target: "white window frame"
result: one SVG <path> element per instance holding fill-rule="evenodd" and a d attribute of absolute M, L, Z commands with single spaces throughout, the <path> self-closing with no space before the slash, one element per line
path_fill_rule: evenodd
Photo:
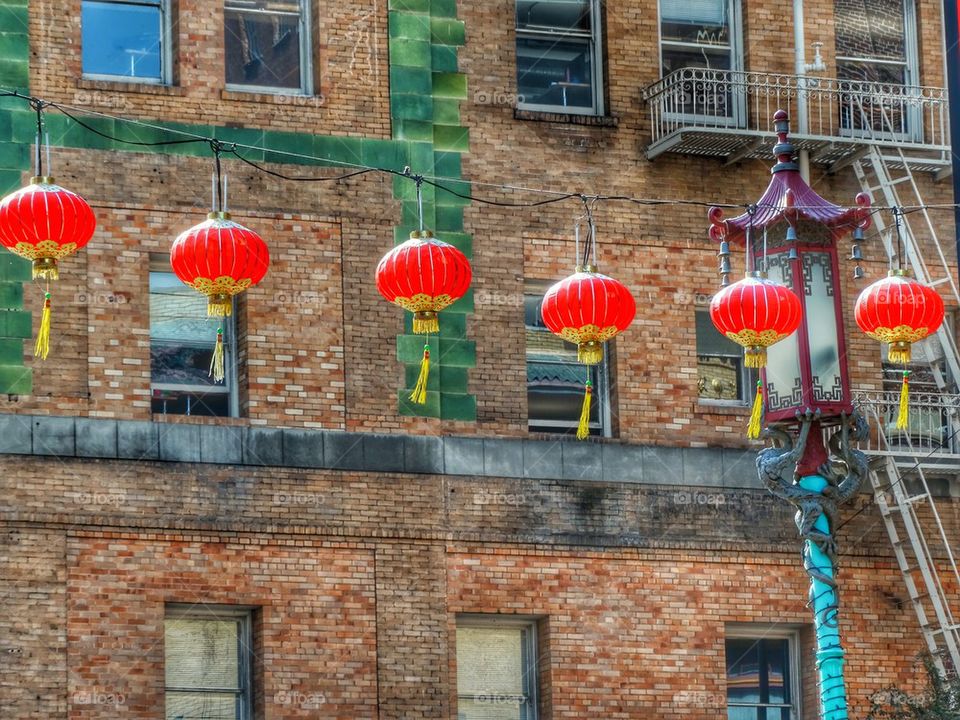
<path fill-rule="evenodd" d="M 800 675 L 801 664 L 800 647 L 800 626 L 784 624 L 759 624 L 729 623 L 725 625 L 724 642 L 724 672 L 725 694 L 727 681 L 726 672 L 727 663 L 726 650 L 726 641 L 740 639 L 782 639 L 788 641 L 788 649 L 791 702 L 790 714 L 791 720 L 799 720 L 802 716 L 802 689 Z M 782 705 L 751 705 L 737 704 L 736 707 L 763 707 L 782 708 Z M 730 708 L 728 699 L 724 706 Z"/>
<path fill-rule="evenodd" d="M 694 122 L 698 119 L 709 118 L 709 126 L 721 126 L 740 127 L 744 126 L 746 115 L 746 97 L 731 89 L 731 114 L 727 116 L 707 115 L 692 113 L 668 113 L 667 115 L 671 120 Z M 733 73 L 742 72 L 744 67 L 743 44 L 742 0 L 727 0 L 730 23 L 730 68 L 729 72 Z M 666 40 L 663 39 L 663 18 L 662 7 L 664 0 L 657 0 L 658 72 L 662 72 L 664 45 L 681 48 L 700 48 L 700 44 Z"/>
<path fill-rule="evenodd" d="M 524 670 L 527 680 L 527 705 L 530 711 L 525 720 L 539 720 L 539 683 L 540 671 L 539 662 L 537 626 L 539 618 L 528 616 L 517 616 L 486 614 L 458 614 L 456 618 L 456 629 L 467 628 L 490 629 L 507 627 L 526 629 L 527 633 L 524 651 L 526 652 L 527 660 Z M 461 696 L 458 686 L 457 691 L 458 702 L 462 697 L 474 700 L 476 696 Z M 458 666 L 457 673 L 461 672 Z"/>
<path fill-rule="evenodd" d="M 225 83 L 226 90 L 236 92 L 256 93 L 301 96 L 308 97 L 314 94 L 312 29 L 311 10 L 312 0 L 298 0 L 300 8 L 299 14 L 300 58 L 301 85 L 299 89 L 236 83 Z M 226 11 L 226 4 L 228 0 L 223 0 L 222 8 Z M 224 47 L 224 58 L 226 52 Z"/>
<path fill-rule="evenodd" d="M 161 69 L 160 78 L 148 78 L 133 76 L 82 72 L 82 78 L 87 80 L 159 85 L 171 85 L 173 81 L 173 59 L 172 36 L 171 0 L 90 0 L 107 4 L 120 5 L 136 5 L 160 8 L 160 55 Z M 81 17 L 82 15 L 82 3 L 87 0 L 81 0 Z M 81 67 L 82 65 L 82 47 L 81 49 Z"/>
<path fill-rule="evenodd" d="M 919 86 L 920 70 L 917 29 L 917 9 L 915 0 L 903 0 L 904 21 L 905 61 L 899 62 L 859 56 L 835 55 L 835 62 L 838 70 L 840 62 L 857 62 L 861 63 L 903 67 L 905 81 L 902 87 Z M 840 128 L 840 134 L 849 137 L 863 137 L 901 141 L 918 140 L 922 139 L 923 129 L 923 118 L 921 102 L 909 102 L 908 96 L 904 95 L 902 111 L 906 116 L 908 133 L 875 132 L 872 128 Z M 857 81 L 840 80 L 839 83 Z"/>
<path fill-rule="evenodd" d="M 755 396 L 755 385 L 759 376 L 746 367 L 742 349 L 736 354 L 724 355 L 705 353 L 712 357 L 738 357 L 740 361 L 740 381 L 743 394 L 740 398 L 733 400 L 729 399 L 713 398 L 701 396 L 698 389 L 697 399 L 699 404 L 727 407 L 745 407 L 751 405 Z M 709 310 L 705 307 L 696 307 L 695 312 L 695 336 L 697 328 L 696 314 L 706 313 L 709 318 Z M 695 352 L 698 370 L 701 356 L 699 350 L 699 338 L 695 337 Z"/>
<path fill-rule="evenodd" d="M 603 116 L 605 111 L 604 94 L 603 41 L 601 0 L 590 0 L 591 33 L 589 34 L 592 74 L 593 108 L 529 103 L 522 101 L 519 96 L 519 82 L 517 108 L 530 111 L 591 116 Z M 565 32 L 559 29 L 553 31 L 546 29 L 540 31 L 518 28 L 516 20 L 516 5 L 514 5 L 514 24 L 516 36 L 514 49 L 516 54 L 518 40 L 522 37 L 532 39 L 556 39 L 561 40 L 567 37 L 582 39 L 589 37 L 584 33 Z M 551 0 L 544 0 L 548 5 Z"/>
<path fill-rule="evenodd" d="M 593 402 L 599 403 L 598 415 L 600 423 L 590 423 L 589 427 L 591 431 L 599 430 L 601 437 L 612 437 L 612 428 L 608 352 L 608 343 L 614 341 L 603 342 L 603 359 L 597 366 L 597 387 L 593 388 Z M 573 418 L 569 421 L 551 420 L 542 420 L 536 421 L 530 418 L 528 406 L 527 419 L 528 430 L 533 427 L 542 428 L 548 428 L 550 433 L 553 429 L 559 432 L 564 432 L 577 429 L 579 418 Z M 526 337 L 526 332 L 538 332 L 551 333 L 546 327 L 527 325 L 524 323 L 525 367 L 529 360 L 527 356 Z M 528 285 L 525 290 L 524 297 L 537 297 L 542 301 L 544 293 L 533 291 L 533 285 Z M 568 363 L 564 362 L 536 361 L 560 365 L 575 365 L 576 361 Z M 578 365 L 584 369 L 588 366 Z M 588 371 L 584 370 L 584 378 Z M 543 286 L 544 292 L 548 286 Z M 533 432 L 543 432 L 538 429 Z"/>
<path fill-rule="evenodd" d="M 236 298 L 231 298 L 233 310 L 230 316 L 221 318 L 221 325 L 224 331 L 224 365 L 225 377 L 223 386 L 195 385 L 153 382 L 153 371 L 152 362 L 150 369 L 151 374 L 150 395 L 152 404 L 154 391 L 180 392 L 202 394 L 220 394 L 228 396 L 228 417 L 239 417 L 237 332 L 236 313 Z M 175 276 L 171 269 L 159 268 L 150 268 L 150 274 L 159 273 Z M 152 345 L 153 339 L 152 333 L 149 340 Z M 189 412 L 183 416 L 192 416 Z"/>
<path fill-rule="evenodd" d="M 169 603 L 165 605 L 164 628 L 168 619 L 186 619 L 202 621 L 239 620 L 240 625 L 238 642 L 240 646 L 238 651 L 239 671 L 241 686 L 238 693 L 240 697 L 241 713 L 237 720 L 253 720 L 253 647 L 252 624 L 254 607 L 243 606 Z M 212 689 L 168 687 L 164 681 L 164 695 L 168 692 L 201 693 L 218 692 Z"/>

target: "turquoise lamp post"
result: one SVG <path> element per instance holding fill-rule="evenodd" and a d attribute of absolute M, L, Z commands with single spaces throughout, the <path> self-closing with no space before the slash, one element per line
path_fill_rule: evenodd
<path fill-rule="evenodd" d="M 797 507 L 796 522 L 803 545 L 803 566 L 810 579 L 809 601 L 815 617 L 821 719 L 847 720 L 848 710 L 844 678 L 844 654 L 839 631 L 839 600 L 835 538 L 839 507 L 856 496 L 867 473 L 867 460 L 853 445 L 867 436 L 867 424 L 853 409 L 846 364 L 837 243 L 851 231 L 855 243 L 862 239 L 864 229 L 870 225 L 869 197 L 858 194 L 854 208 L 844 208 L 828 202 L 808 186 L 800 174 L 788 134 L 788 114 L 781 110 L 773 116 L 777 138 L 771 182 L 760 200 L 741 216 L 724 220 L 721 208 L 710 209 L 710 236 L 720 243 L 721 272 L 726 282 L 731 244 L 750 243 L 748 251 L 768 276 L 792 289 L 803 302 L 803 320 L 797 332 L 768 349 L 767 365 L 761 373 L 766 428 L 763 433 L 773 444 L 759 453 L 757 461 L 759 476 L 771 493 Z M 855 245 L 852 259 L 860 259 L 859 245 Z"/>

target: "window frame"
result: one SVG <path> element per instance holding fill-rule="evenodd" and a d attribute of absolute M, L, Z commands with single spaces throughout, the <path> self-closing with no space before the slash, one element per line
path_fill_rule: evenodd
<path fill-rule="evenodd" d="M 598 437 L 612 438 L 612 402 L 610 396 L 609 361 L 609 346 L 614 340 L 603 343 L 603 360 L 597 366 L 597 383 L 593 395 L 594 401 L 599 403 L 598 411 L 599 423 L 590 423 L 589 427 L 591 431 L 595 430 L 599 431 Z M 568 421 L 554 420 L 533 421 L 530 416 L 529 403 L 527 413 L 527 422 L 528 432 L 538 432 L 564 434 L 577 428 L 579 421 L 579 416 Z M 544 283 L 541 290 L 538 283 L 527 285 L 524 290 L 524 302 L 527 297 L 538 297 L 538 308 L 549 285 Z M 542 332 L 550 334 L 550 330 L 545 327 L 528 325 L 524 321 L 525 370 L 530 361 L 528 355 L 527 332 Z M 558 365 L 575 365 L 579 367 L 588 367 L 574 361 L 569 362 L 551 361 L 538 361 L 539 362 Z M 525 313 L 525 301 L 522 307 Z M 534 425 L 538 429 L 531 429 Z"/>
<path fill-rule="evenodd" d="M 726 644 L 727 640 L 761 640 L 766 639 L 787 640 L 788 644 L 789 676 L 789 688 L 791 695 L 791 701 L 789 707 L 791 720 L 798 720 L 803 717 L 802 698 L 800 640 L 801 627 L 787 624 L 756 624 L 726 623 L 724 635 L 724 650 L 725 682 L 727 682 L 727 661 Z M 734 707 L 782 709 L 784 704 L 751 704 L 735 703 Z M 729 700 L 725 698 L 725 708 L 729 711 L 730 705 Z"/>
<path fill-rule="evenodd" d="M 101 73 L 89 73 L 84 71 L 83 66 L 82 31 L 81 27 L 81 50 L 80 54 L 81 70 L 81 77 L 85 80 L 124 83 L 146 84 L 160 86 L 169 86 L 173 84 L 173 65 L 174 61 L 172 23 L 172 0 L 81 0 L 81 19 L 84 2 L 98 2 L 115 5 L 132 5 L 152 7 L 157 6 L 160 11 L 160 56 L 161 70 L 159 78 L 151 78 L 123 75 L 116 75 Z"/>
<path fill-rule="evenodd" d="M 760 372 L 752 370 L 746 366 L 742 349 L 737 345 L 737 351 L 728 355 L 724 354 L 708 353 L 702 355 L 707 357 L 736 358 L 740 360 L 740 383 L 743 391 L 739 399 L 712 398 L 701 396 L 698 387 L 697 399 L 699 404 L 721 407 L 730 407 L 737 408 L 748 407 L 753 403 L 756 391 L 755 387 Z M 694 325 L 695 339 L 695 355 L 697 360 L 698 376 L 696 380 L 700 380 L 699 371 L 701 354 L 699 350 L 699 338 L 697 332 L 696 314 L 707 314 L 709 320 L 709 309 L 704 306 L 695 308 L 695 321 Z"/>
<path fill-rule="evenodd" d="M 164 666 L 166 666 L 166 620 L 171 619 L 205 620 L 210 621 L 239 620 L 238 639 L 238 672 L 241 688 L 237 691 L 220 689 L 168 687 L 164 677 L 164 699 L 168 692 L 193 693 L 219 693 L 236 692 L 240 699 L 241 712 L 238 720 L 252 720 L 254 713 L 253 669 L 254 661 L 253 638 L 253 615 L 257 608 L 252 606 L 173 603 L 166 603 L 164 610 Z"/>
<path fill-rule="evenodd" d="M 726 0 L 730 20 L 729 25 L 730 40 L 729 44 L 730 62 L 730 69 L 724 72 L 737 73 L 744 71 L 743 0 Z M 696 113 L 667 113 L 668 117 L 673 120 L 692 122 L 698 119 L 709 118 L 711 125 L 738 127 L 743 127 L 746 116 L 746 98 L 731 91 L 731 113 L 725 116 Z M 662 8 L 664 0 L 657 0 L 657 26 L 658 76 L 663 79 L 664 55 L 664 45 L 681 48 L 696 49 L 704 46 L 700 44 L 667 40 L 663 39 L 663 13 Z"/>
<path fill-rule="evenodd" d="M 527 662 L 523 663 L 528 693 L 526 697 L 530 712 L 525 720 L 540 720 L 540 675 L 537 626 L 542 618 L 523 615 L 509 615 L 465 613 L 456 615 L 456 630 L 463 628 L 483 629 L 508 628 L 520 628 L 528 631 L 522 650 L 527 656 Z M 459 689 L 460 668 L 458 664 L 457 671 L 457 684 L 456 695 L 459 709 L 459 699 L 476 699 L 475 695 L 461 696 Z M 454 643 L 454 657 L 456 657 L 456 643 Z"/>
<path fill-rule="evenodd" d="M 904 58 L 903 62 L 861 56 L 843 55 L 836 53 L 836 41 L 834 45 L 836 73 L 838 78 L 841 63 L 850 62 L 903 68 L 905 82 L 898 87 L 915 87 L 920 85 L 920 67 L 917 13 L 918 9 L 915 0 L 903 0 L 904 24 Z M 842 115 L 841 120 L 840 135 L 848 137 L 862 137 L 901 141 L 919 140 L 922 136 L 924 119 L 922 109 L 918 104 L 909 102 L 911 96 L 903 95 L 904 100 L 902 111 L 905 115 L 907 129 L 905 133 L 877 131 L 870 127 L 843 127 Z M 857 84 L 871 81 L 838 80 L 842 87 L 844 83 Z M 836 2 L 834 2 L 834 20 L 836 20 Z M 892 86 L 896 83 L 877 83 L 883 85 Z M 841 102 L 840 111 L 845 106 Z"/>
<path fill-rule="evenodd" d="M 226 82 L 226 47 L 225 20 L 224 21 L 224 87 L 228 92 L 253 93 L 307 97 L 313 96 L 315 91 L 314 82 L 313 57 L 312 10 L 312 0 L 297 0 L 300 7 L 299 20 L 300 46 L 299 50 L 301 83 L 299 89 L 278 87 L 274 86 L 233 83 Z M 225 15 L 228 0 L 223 0 L 221 7 Z"/>
<path fill-rule="evenodd" d="M 227 396 L 228 415 L 214 417 L 239 417 L 239 411 L 237 329 L 237 319 L 236 297 L 230 299 L 233 304 L 233 311 L 230 316 L 219 319 L 224 331 L 224 365 L 225 377 L 223 386 L 197 385 L 154 382 L 152 359 L 150 369 L 150 397 L 152 405 L 154 391 L 179 392 L 194 394 L 214 394 Z M 149 274 L 161 273 L 177 277 L 169 267 L 167 258 L 163 255 L 162 260 L 151 258 Z M 151 346 L 154 340 L 152 333 L 152 320 L 148 301 L 148 320 L 151 324 L 149 339 Z M 155 415 L 195 416 L 190 412 L 182 414 L 178 413 L 151 413 Z"/>
<path fill-rule="evenodd" d="M 600 117 L 605 113 L 604 59 L 603 46 L 604 37 L 602 4 L 600 0 L 589 0 L 590 6 L 591 30 L 589 34 L 558 30 L 554 31 L 547 30 L 535 31 L 518 27 L 515 0 L 514 5 L 514 51 L 515 61 L 519 67 L 518 42 L 521 38 L 535 39 L 554 39 L 561 40 L 565 38 L 582 39 L 586 38 L 590 45 L 593 104 L 591 108 L 521 102 L 519 78 L 515 76 L 517 84 L 517 109 L 528 111 Z"/>

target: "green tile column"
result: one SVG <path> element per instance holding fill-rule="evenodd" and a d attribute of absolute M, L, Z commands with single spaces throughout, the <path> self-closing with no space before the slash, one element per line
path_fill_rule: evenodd
<path fill-rule="evenodd" d="M 23 283 L 31 278 L 30 263 L 4 250 L 0 250 L 0 394 L 28 394 L 32 392 L 32 370 L 24 365 L 24 341 L 32 335 L 32 314 L 23 309 Z M 2 98 L 0 102 L 0 196 L 5 195 L 21 186 L 23 172 L 28 170 L 31 164 L 30 149 L 35 133 L 35 118 L 27 105 L 22 99 Z M 5 0 L 0 7 L 0 88 L 29 91 L 29 75 L 28 0 Z"/>
<path fill-rule="evenodd" d="M 409 164 L 415 174 L 461 178 L 461 153 L 469 151 L 469 133 L 460 123 L 460 103 L 467 95 L 466 76 L 457 71 L 457 50 L 465 41 L 465 23 L 456 19 L 456 0 L 391 0 L 389 16 L 390 49 L 391 111 L 394 139 L 407 143 Z M 397 337 L 397 357 L 406 367 L 406 387 L 398 391 L 398 401 L 401 414 L 464 420 L 476 420 L 476 398 L 468 392 L 468 371 L 476 365 L 476 346 L 467 336 L 467 315 L 473 312 L 473 291 L 440 314 L 440 336 L 431 338 L 431 370 L 426 405 L 415 405 L 407 399 L 418 377 L 425 337 L 411 334 L 411 319 L 407 317 L 407 333 Z M 472 237 L 464 232 L 463 207 L 470 202 L 429 186 L 423 186 L 424 226 L 433 230 L 438 238 L 459 248 L 468 258 L 472 258 Z M 401 202 L 402 216 L 395 233 L 396 242 L 404 242 L 419 225 L 415 183 L 405 178 L 394 178 L 394 196 Z M 469 186 L 453 181 L 453 189 L 469 195 Z"/>

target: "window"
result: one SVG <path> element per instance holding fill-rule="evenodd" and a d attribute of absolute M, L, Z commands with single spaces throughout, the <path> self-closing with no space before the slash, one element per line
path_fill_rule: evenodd
<path fill-rule="evenodd" d="M 601 17 L 599 0 L 516 0 L 518 105 L 525 109 L 567 113 L 599 115 L 603 113 L 601 46 L 600 30 Z"/>
<path fill-rule="evenodd" d="M 458 619 L 456 635 L 457 666 L 458 720 L 536 720 L 538 713 L 535 620 L 475 616 Z"/>
<path fill-rule="evenodd" d="M 696 336 L 698 371 L 698 397 L 702 401 L 730 404 L 745 404 L 752 400 L 756 381 L 755 373 L 745 367 L 742 347 L 718 332 L 712 322 L 707 309 L 696 310 Z"/>
<path fill-rule="evenodd" d="M 122 2 L 107 0 L 82 0 L 81 12 L 82 67 L 84 76 L 95 79 L 126 80 L 149 83 L 171 83 L 171 67 L 172 63 L 169 0 L 126 0 Z"/>
<path fill-rule="evenodd" d="M 312 74 L 310 58 L 310 37 L 309 0 L 224 0 L 225 59 L 226 83 L 229 88 L 273 92 L 292 91 L 306 95 L 312 93 Z"/>
<path fill-rule="evenodd" d="M 792 632 L 754 630 L 736 632 L 737 637 L 727 637 L 725 646 L 727 673 L 727 720 L 795 720 L 799 717 L 797 671 L 799 666 L 797 648 L 797 634 Z"/>
<path fill-rule="evenodd" d="M 744 98 L 731 94 L 728 72 L 740 69 L 739 44 L 738 3 L 734 0 L 660 0 L 661 73 L 663 77 L 682 69 L 699 69 L 701 72 L 691 72 L 687 81 L 680 86 L 681 97 L 675 99 L 673 103 L 681 114 L 737 118 Z"/>
<path fill-rule="evenodd" d="M 237 416 L 234 318 L 208 318 L 206 297 L 182 284 L 172 272 L 155 270 L 150 272 L 150 328 L 152 409 L 155 414 Z M 218 326 L 224 329 L 225 379 L 222 384 L 215 383 L 209 372 Z M 157 261 L 156 267 L 164 261 Z"/>
<path fill-rule="evenodd" d="M 250 720 L 252 716 L 251 697 L 252 659 L 251 610 L 208 606 L 168 606 L 164 626 L 165 680 L 165 719 L 170 720 L 190 720 L 194 718 L 209 720 Z"/>
<path fill-rule="evenodd" d="M 915 41 L 914 10 L 911 0 L 883 0 L 867 5 L 859 0 L 835 0 L 836 52 L 837 76 L 841 83 L 841 125 L 843 129 L 863 133 L 902 136 L 919 129 L 916 100 L 897 93 L 896 87 L 916 84 L 917 63 Z M 862 83 L 880 83 L 888 87 L 864 86 Z"/>
<path fill-rule="evenodd" d="M 607 349 L 602 364 L 587 367 L 577 360 L 577 347 L 551 333 L 543 324 L 540 309 L 543 297 L 541 293 L 524 295 L 525 308 L 528 416 L 528 428 L 534 432 L 575 433 L 579 422 L 587 378 L 591 381 L 594 389 L 590 421 L 590 435 L 606 435 L 610 426 L 609 415 Z"/>

